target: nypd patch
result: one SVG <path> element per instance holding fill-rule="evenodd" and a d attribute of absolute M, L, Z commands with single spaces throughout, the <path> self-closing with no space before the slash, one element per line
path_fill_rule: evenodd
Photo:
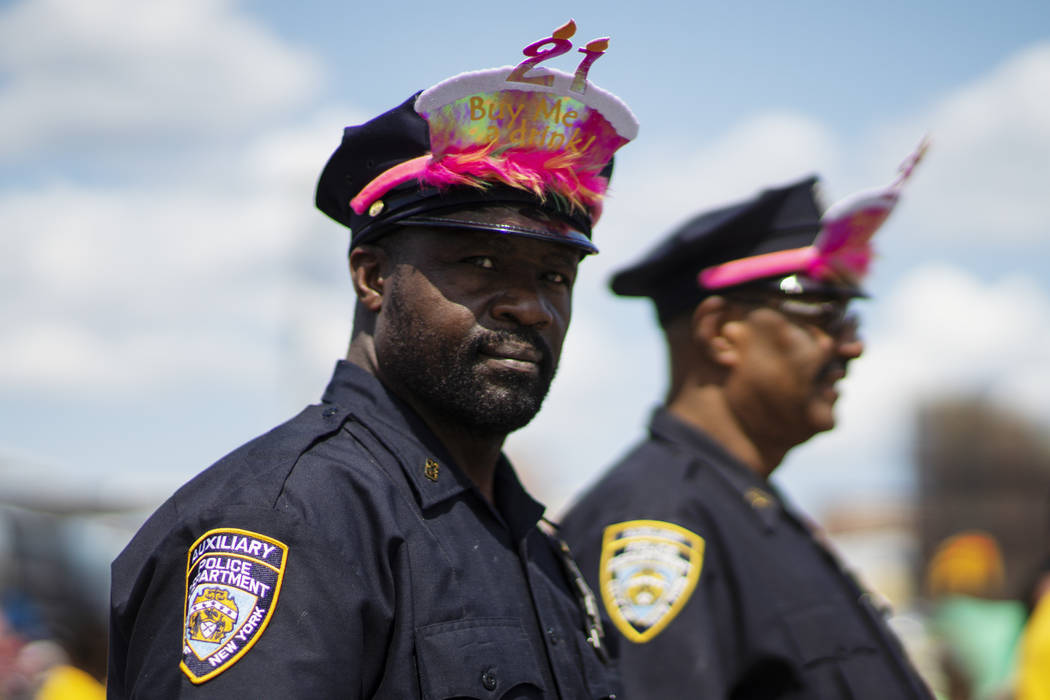
<path fill-rule="evenodd" d="M 288 547 L 271 537 L 240 529 L 215 529 L 206 533 L 193 544 L 188 552 L 184 614 L 182 670 L 194 684 L 203 683 L 228 669 L 254 645 L 270 621 L 282 582 Z"/>
<path fill-rule="evenodd" d="M 676 616 L 689 599 L 698 581 L 703 560 L 704 540 L 693 532 L 672 523 L 652 520 L 636 520 L 609 525 L 604 531 L 600 565 L 600 580 L 601 596 L 612 621 L 627 639 L 636 643 L 648 642 L 661 632 Z"/>

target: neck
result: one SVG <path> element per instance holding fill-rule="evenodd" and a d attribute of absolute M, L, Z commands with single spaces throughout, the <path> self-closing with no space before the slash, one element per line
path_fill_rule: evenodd
<path fill-rule="evenodd" d="M 456 464 L 472 481 L 481 493 L 490 503 L 494 503 L 494 476 L 502 447 L 506 434 L 479 434 L 445 418 L 440 411 L 433 410 L 427 405 L 415 399 L 412 394 L 383 376 L 379 369 L 373 340 L 369 334 L 358 334 L 352 342 L 346 358 L 375 376 L 391 391 L 412 408 L 442 444 Z"/>
<path fill-rule="evenodd" d="M 747 425 L 734 410 L 719 387 L 711 385 L 685 387 L 669 399 L 667 407 L 670 412 L 684 422 L 702 430 L 718 442 L 724 449 L 763 479 L 767 479 L 781 462 L 791 445 L 774 444 L 749 430 Z"/>

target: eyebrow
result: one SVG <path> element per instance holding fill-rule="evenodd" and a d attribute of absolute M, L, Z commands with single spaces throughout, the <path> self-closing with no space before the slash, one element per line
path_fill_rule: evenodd
<path fill-rule="evenodd" d="M 454 235 L 452 244 L 447 249 L 453 249 L 459 252 L 465 249 L 471 249 L 480 247 L 493 249 L 501 253 L 505 253 L 511 248 L 511 243 L 503 238 L 498 234 L 470 229 L 450 228 L 444 235 Z"/>
<path fill-rule="evenodd" d="M 553 265 L 563 265 L 571 267 L 578 266 L 582 258 L 574 254 L 564 253 L 560 252 L 551 252 L 544 255 L 542 259 L 544 264 Z"/>

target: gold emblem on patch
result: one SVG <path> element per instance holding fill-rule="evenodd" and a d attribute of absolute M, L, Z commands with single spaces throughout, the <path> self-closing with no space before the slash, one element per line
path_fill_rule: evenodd
<path fill-rule="evenodd" d="M 187 633 L 191 640 L 218 643 L 232 630 L 238 619 L 238 606 L 228 590 L 221 588 L 203 588 L 198 591 L 190 609 Z"/>
<path fill-rule="evenodd" d="M 705 542 L 699 535 L 672 523 L 652 520 L 636 520 L 611 525 L 605 528 L 600 563 L 600 579 L 601 597 L 614 624 L 628 640 L 637 643 L 648 642 L 660 633 L 683 608 L 696 586 L 701 571 Z"/>

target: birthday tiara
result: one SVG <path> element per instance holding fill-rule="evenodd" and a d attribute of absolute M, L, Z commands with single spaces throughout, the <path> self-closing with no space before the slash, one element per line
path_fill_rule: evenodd
<path fill-rule="evenodd" d="M 542 201 L 550 197 L 561 199 L 570 209 L 587 210 L 592 220 L 597 220 L 608 184 L 606 169 L 617 150 L 637 136 L 638 121 L 624 102 L 589 81 L 590 66 L 608 49 L 609 38 L 594 39 L 578 50 L 585 55 L 573 74 L 538 65 L 571 51 L 576 24 L 571 20 L 548 36 L 524 48 L 525 60 L 514 66 L 464 73 L 448 79 L 418 94 L 413 108 L 428 124 L 430 152 L 397 164 L 376 175 L 349 202 L 356 215 L 364 214 L 389 191 L 411 181 L 438 188 L 464 186 L 482 189 L 501 184 L 530 192 Z"/>

